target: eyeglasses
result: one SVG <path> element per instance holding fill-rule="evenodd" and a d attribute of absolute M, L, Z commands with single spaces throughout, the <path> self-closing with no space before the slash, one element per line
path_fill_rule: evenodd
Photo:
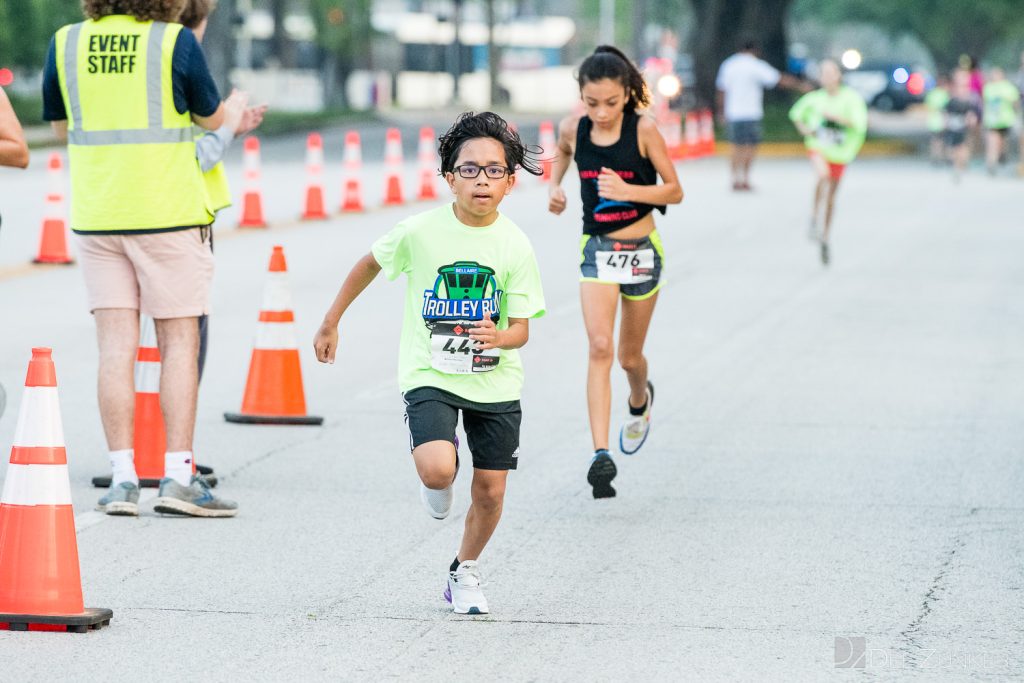
<path fill-rule="evenodd" d="M 453 168 L 462 178 L 469 179 L 478 177 L 482 169 L 489 179 L 500 179 L 506 176 L 511 171 L 507 168 L 499 165 L 490 165 L 483 167 L 478 166 L 474 164 L 464 164 Z"/>

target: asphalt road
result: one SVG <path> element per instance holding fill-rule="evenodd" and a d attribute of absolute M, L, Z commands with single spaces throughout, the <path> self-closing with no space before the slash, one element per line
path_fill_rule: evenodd
<path fill-rule="evenodd" d="M 753 195 L 729 193 L 724 160 L 681 165 L 686 200 L 658 222 L 668 251 L 667 279 L 646 348 L 658 394 L 652 437 L 636 457 L 619 457 L 618 498 L 594 502 L 584 478 L 590 453 L 584 398 L 586 348 L 577 295 L 578 201 L 559 219 L 545 212 L 546 193 L 536 178 L 525 177 L 502 209 L 526 230 L 539 256 L 549 308 L 523 353 L 526 375 L 521 467 L 510 479 L 504 519 L 482 559 L 492 615 L 455 618 L 440 596 L 464 520 L 469 476 L 459 476 L 454 514 L 440 523 L 421 510 L 395 378 L 402 285 L 376 281 L 344 318 L 337 364 L 320 367 L 308 350 L 303 357 L 308 405 L 327 420 L 321 429 L 227 425 L 220 414 L 240 404 L 270 246 L 284 244 L 301 346 L 306 347 L 341 279 L 374 239 L 419 204 L 307 225 L 296 222 L 302 187 L 301 161 L 271 162 L 264 174 L 272 230 L 238 232 L 226 214 L 218 238 L 210 355 L 200 401 L 197 454 L 223 478 L 219 492 L 240 502 L 241 514 L 230 520 L 166 519 L 146 507 L 138 519 L 108 518 L 90 511 L 99 494 L 88 480 L 108 468 L 94 397 L 97 353 L 78 268 L 22 268 L 39 226 L 32 198 L 46 191 L 42 163 L 27 173 L 0 172 L 0 201 L 5 220 L 0 249 L 0 372 L 11 405 L 0 421 L 0 446 L 13 439 L 22 379 L 33 344 L 54 347 L 68 448 L 86 604 L 115 610 L 111 628 L 85 635 L 0 633 L 0 680 L 261 679 L 448 681 L 466 677 L 507 680 L 818 680 L 833 675 L 944 680 L 1017 678 L 1022 672 L 1024 429 L 1024 280 L 1019 181 L 971 175 L 961 184 L 913 159 L 859 161 L 849 169 L 839 196 L 831 267 L 824 270 L 805 234 L 812 182 L 804 160 L 765 160 L 755 170 Z M 625 413 L 625 382 L 614 373 L 616 422 Z"/>

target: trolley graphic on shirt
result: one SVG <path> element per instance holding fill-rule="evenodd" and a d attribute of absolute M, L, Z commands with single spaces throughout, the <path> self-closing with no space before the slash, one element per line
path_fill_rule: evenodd
<path fill-rule="evenodd" d="M 494 269 L 472 261 L 459 261 L 440 267 L 432 289 L 425 290 L 421 314 L 431 334 L 431 368 L 447 374 L 467 374 L 492 371 L 499 364 L 500 349 L 481 350 L 469 334 L 475 322 L 483 320 L 486 313 L 496 325 L 500 318 L 500 305 L 503 291 L 498 288 Z"/>

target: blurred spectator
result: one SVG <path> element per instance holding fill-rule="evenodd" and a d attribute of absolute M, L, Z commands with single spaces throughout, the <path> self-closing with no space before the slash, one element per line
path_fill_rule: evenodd
<path fill-rule="evenodd" d="M 733 146 L 731 167 L 732 175 L 732 190 L 752 190 L 749 180 L 750 169 L 762 136 L 763 102 L 763 93 L 766 88 L 782 87 L 799 88 L 799 81 L 788 74 L 783 74 L 759 57 L 759 47 L 755 40 L 746 40 L 741 43 L 739 51 L 725 60 L 720 67 L 716 80 L 718 117 L 726 123 L 729 140 Z"/>

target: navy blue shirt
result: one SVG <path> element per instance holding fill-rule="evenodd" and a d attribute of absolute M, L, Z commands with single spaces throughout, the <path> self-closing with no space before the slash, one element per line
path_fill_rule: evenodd
<path fill-rule="evenodd" d="M 180 115 L 188 112 L 205 118 L 215 113 L 221 102 L 216 85 L 211 75 L 201 48 L 192 31 L 186 28 L 179 32 L 173 49 L 172 66 L 172 85 L 175 108 Z M 60 88 L 55 55 L 55 39 L 51 38 L 45 65 L 42 86 L 43 100 L 43 119 L 49 121 L 59 121 L 68 119 Z"/>

